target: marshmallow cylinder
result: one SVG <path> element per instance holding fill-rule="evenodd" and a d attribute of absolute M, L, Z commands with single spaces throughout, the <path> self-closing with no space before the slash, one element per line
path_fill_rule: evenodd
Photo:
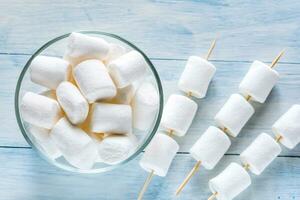
<path fill-rule="evenodd" d="M 93 132 L 100 133 L 109 133 L 128 134 L 132 132 L 132 111 L 130 106 L 128 105 L 115 104 L 103 103 L 95 103 L 93 106 L 91 124 L 91 129 Z"/>
<path fill-rule="evenodd" d="M 184 136 L 192 123 L 193 120 L 195 116 L 198 106 L 195 102 L 187 97 L 181 95 L 177 95 L 173 94 L 169 98 L 166 104 L 165 105 L 161 122 L 161 126 L 168 130 L 170 130 L 174 131 L 174 134 L 178 136 Z"/>
<path fill-rule="evenodd" d="M 287 147 L 287 148 L 292 149 L 300 142 L 300 121 L 299 123 L 300 117 L 300 105 L 293 105 L 290 109 L 277 120 L 272 127 L 273 133 L 277 136 L 282 136 L 280 143 Z"/>
<path fill-rule="evenodd" d="M 64 58 L 74 65 L 75 65 L 85 60 L 92 59 L 96 59 L 101 60 L 105 59 L 108 55 L 109 51 L 109 43 L 108 43 L 103 39 L 98 37 L 94 37 L 79 33 L 78 33 L 72 32 L 68 38 L 68 40 L 67 49 L 65 53 Z"/>
<path fill-rule="evenodd" d="M 49 132 L 50 134 L 50 130 L 30 125 L 29 127 L 29 131 L 33 136 L 35 140 L 48 157 L 53 160 L 61 156 L 62 154 L 54 142 L 51 138 Z"/>
<path fill-rule="evenodd" d="M 70 63 L 60 58 L 44 56 L 36 56 L 32 61 L 30 65 L 30 75 L 31 81 L 35 83 L 50 89 L 56 89 L 59 84 L 64 81 L 68 80 L 70 76 Z"/>
<path fill-rule="evenodd" d="M 154 122 L 156 117 L 159 106 L 159 98 L 158 93 L 154 86 L 150 83 L 149 82 L 145 82 L 138 88 L 133 99 L 132 105 L 133 109 L 133 124 L 134 128 L 136 128 L 140 130 L 148 130 Z"/>
<path fill-rule="evenodd" d="M 172 161 L 174 158 L 179 148 L 179 146 L 175 140 L 170 137 L 166 135 L 161 133 L 157 133 L 149 144 L 146 148 L 142 158 L 139 163 L 142 168 L 147 171 L 150 172 L 153 170 L 156 175 L 164 177 L 167 173 Z"/>
<path fill-rule="evenodd" d="M 191 92 L 192 96 L 196 97 L 197 98 L 202 98 L 206 96 L 207 90 L 216 70 L 215 66 L 206 60 L 200 57 L 196 56 L 191 56 L 188 60 L 184 70 L 179 80 L 178 85 L 179 89 L 187 93 Z"/>
<path fill-rule="evenodd" d="M 255 111 L 251 104 L 243 97 L 241 95 L 237 94 L 233 94 L 224 105 L 219 112 L 215 115 L 215 120 L 218 126 L 222 128 L 227 128 L 230 135 L 234 137 L 236 137 L 244 126 L 254 113 Z"/>
<path fill-rule="evenodd" d="M 123 88 L 119 88 L 117 89 L 117 93 L 115 97 L 111 100 L 111 102 L 119 104 L 130 104 L 133 98 L 135 91 L 135 89 L 133 85 L 129 85 Z"/>
<path fill-rule="evenodd" d="M 249 164 L 249 170 L 255 174 L 260 175 L 267 166 L 279 155 L 281 151 L 281 147 L 280 146 L 272 137 L 265 133 L 261 133 L 255 140 L 242 152 L 240 156 L 242 163 L 247 164 Z"/>
<path fill-rule="evenodd" d="M 88 103 L 77 88 L 76 86 L 69 82 L 62 82 L 58 87 L 56 91 L 56 94 L 58 101 L 65 112 L 69 120 L 74 124 L 78 124 L 83 122 L 87 117 L 89 109 L 89 107 Z"/>
<path fill-rule="evenodd" d="M 126 53 L 126 48 L 118 44 L 112 43 L 110 43 L 109 46 L 109 51 L 107 57 L 105 59 L 105 63 L 109 63 L 113 60 L 117 59 L 118 58 Z"/>
<path fill-rule="evenodd" d="M 98 60 L 87 60 L 83 62 L 82 62 L 75 67 L 74 72 L 73 70 L 75 80 L 80 90 L 85 97 L 88 101 L 90 103 L 92 103 L 96 101 L 96 100 L 109 99 L 115 96 L 116 94 L 116 88 L 106 68 L 102 62 Z"/>
<path fill-rule="evenodd" d="M 231 144 L 231 142 L 229 138 L 224 132 L 217 128 L 212 126 L 210 126 L 191 148 L 190 151 L 191 156 L 198 161 L 201 161 L 201 165 L 205 167 L 207 169 L 213 169 L 229 148 Z"/>
<path fill-rule="evenodd" d="M 213 194 L 217 192 L 216 198 L 219 200 L 231 200 L 233 199 L 251 185 L 251 179 L 247 171 L 241 166 L 235 163 L 231 163 L 226 169 L 217 176 L 210 180 L 209 183 L 209 187 Z"/>
<path fill-rule="evenodd" d="M 98 156 L 97 146 L 94 142 L 84 131 L 77 127 L 72 125 L 66 118 L 63 118 L 58 121 L 50 132 L 50 136 L 62 153 L 65 159 L 72 165 L 80 169 L 88 169 L 92 168 L 94 163 Z"/>
<path fill-rule="evenodd" d="M 122 88 L 127 86 L 128 85 L 144 76 L 146 72 L 148 65 L 144 58 L 139 52 L 135 51 L 130 51 L 109 63 L 108 67 L 111 75 L 118 88 Z"/>
<path fill-rule="evenodd" d="M 249 70 L 242 81 L 239 86 L 239 90 L 244 96 L 250 95 L 254 101 L 261 102 L 259 103 L 264 103 L 265 101 L 272 89 L 275 85 L 279 78 L 279 76 L 278 72 L 273 69 L 269 66 L 259 61 L 254 61 L 251 66 Z"/>
<path fill-rule="evenodd" d="M 138 141 L 136 137 L 132 134 L 127 134 L 129 135 L 111 135 L 104 138 L 98 145 L 99 160 L 104 163 L 112 165 L 115 164 L 119 163 L 129 157 L 136 149 L 138 145 Z"/>
<path fill-rule="evenodd" d="M 59 104 L 54 100 L 45 96 L 37 94 L 30 92 L 26 92 L 21 101 L 21 105 L 20 108 L 23 120 L 33 125 L 44 128 L 49 129 L 51 129 L 59 119 L 61 116 L 61 110 Z"/>

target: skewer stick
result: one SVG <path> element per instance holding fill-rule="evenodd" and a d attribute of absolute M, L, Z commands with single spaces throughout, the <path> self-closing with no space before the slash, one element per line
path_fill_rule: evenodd
<path fill-rule="evenodd" d="M 212 200 L 215 199 L 218 194 L 217 192 L 213 193 L 208 199 L 208 200 Z"/>
<path fill-rule="evenodd" d="M 138 199 L 138 200 L 142 200 L 143 197 L 145 192 L 147 189 L 154 175 L 154 170 L 152 170 L 149 174 L 146 180 L 145 181 L 145 182 L 139 194 Z"/>
<path fill-rule="evenodd" d="M 201 161 L 198 161 L 194 166 L 192 170 L 189 173 L 181 184 L 176 191 L 176 196 L 179 195 L 179 194 L 185 186 L 190 180 L 193 176 L 199 169 L 201 164 Z"/>
<path fill-rule="evenodd" d="M 277 135 L 279 136 L 276 136 L 275 140 L 278 144 L 280 141 L 283 137 L 281 135 Z"/>
<path fill-rule="evenodd" d="M 285 50 L 282 50 L 278 55 L 272 62 L 270 66 L 272 69 L 274 67 L 282 56 L 284 54 Z"/>
<path fill-rule="evenodd" d="M 207 54 L 205 58 L 207 60 L 208 60 L 216 44 L 216 39 L 214 39 L 213 42 L 212 42 Z"/>

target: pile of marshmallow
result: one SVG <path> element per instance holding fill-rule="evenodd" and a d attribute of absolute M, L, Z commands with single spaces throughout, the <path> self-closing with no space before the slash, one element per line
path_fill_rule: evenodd
<path fill-rule="evenodd" d="M 100 37 L 94 37 L 79 33 L 72 33 L 68 38 L 67 48 L 63 58 L 44 56 L 38 56 L 33 59 L 30 65 L 30 81 L 49 89 L 45 92 L 40 93 L 26 92 L 21 101 L 21 115 L 23 120 L 28 123 L 29 132 L 49 158 L 54 159 L 62 157 L 73 166 L 80 169 L 90 169 L 97 163 L 116 164 L 129 157 L 138 147 L 139 139 L 133 134 L 133 130 L 147 131 L 155 121 L 159 105 L 159 98 L 157 90 L 147 76 L 147 63 L 142 54 L 134 50 L 129 51 L 124 47 L 118 44 L 110 43 Z"/>

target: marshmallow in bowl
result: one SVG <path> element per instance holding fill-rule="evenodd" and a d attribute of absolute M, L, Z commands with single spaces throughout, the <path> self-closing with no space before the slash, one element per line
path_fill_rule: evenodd
<path fill-rule="evenodd" d="M 157 91 L 153 85 L 149 82 L 143 82 L 137 90 L 134 97 L 132 102 L 133 112 L 133 124 L 134 128 L 136 128 L 140 130 L 148 130 L 152 124 L 156 116 L 158 108 L 159 101 L 159 97 Z"/>
<path fill-rule="evenodd" d="M 29 127 L 29 131 L 34 137 L 36 141 L 50 158 L 50 159 L 54 159 L 53 160 L 61 156 L 62 154 L 61 152 L 51 138 L 49 132 L 50 134 L 50 130 L 34 126 L 35 125 L 30 125 Z"/>
<path fill-rule="evenodd" d="M 116 94 L 116 88 L 105 66 L 101 61 L 93 59 L 94 60 L 87 60 L 80 63 L 74 68 L 73 73 L 76 82 L 80 90 L 85 97 L 88 101 L 89 103 L 93 103 L 97 100 L 109 99 L 115 96 Z"/>
<path fill-rule="evenodd" d="M 92 131 L 98 133 L 107 133 L 124 134 L 128 134 L 132 132 L 132 110 L 130 106 L 128 105 L 117 104 L 103 103 L 94 103 L 92 107 L 91 128 Z"/>
<path fill-rule="evenodd" d="M 174 134 L 180 137 L 184 136 L 192 123 L 193 120 L 197 111 L 198 107 L 197 103 L 187 97 L 180 95 L 174 94 L 169 97 L 169 98 L 164 108 L 161 122 L 161 126 L 169 131 L 171 131 L 172 130 Z"/>
<path fill-rule="evenodd" d="M 206 60 L 200 57 L 196 56 L 191 56 L 188 60 L 184 70 L 179 80 L 178 85 L 179 89 L 187 93 L 191 93 L 191 95 L 197 98 L 204 98 L 206 95 L 209 84 L 216 71 L 216 67 L 212 64 Z"/>
<path fill-rule="evenodd" d="M 97 59 L 102 60 L 106 58 L 109 52 L 109 43 L 107 42 L 103 39 L 98 37 L 94 37 L 79 33 L 74 32 L 69 35 L 67 49 L 64 56 L 64 59 L 68 60 L 73 65 L 75 65 L 85 60 L 92 59 Z"/>
<path fill-rule="evenodd" d="M 61 116 L 61 110 L 59 105 L 58 102 L 52 99 L 42 95 L 37 94 L 30 92 L 26 92 L 21 101 L 21 105 L 20 107 L 21 113 L 23 120 L 33 125 L 44 128 L 49 129 L 51 129 L 59 119 Z"/>
<path fill-rule="evenodd" d="M 124 54 L 126 53 L 126 48 L 118 44 L 112 43 L 110 43 L 109 46 L 109 52 L 107 56 L 104 60 L 106 64 L 107 64 L 123 55 Z"/>
<path fill-rule="evenodd" d="M 50 136 L 62 153 L 65 159 L 72 165 L 78 168 L 83 169 L 88 169 L 92 167 L 98 155 L 97 152 L 97 147 L 93 140 L 81 129 L 77 127 L 72 125 L 66 118 L 63 118 L 58 121 L 50 132 Z"/>
<path fill-rule="evenodd" d="M 254 61 L 251 66 L 249 70 L 241 82 L 239 86 L 239 91 L 245 96 L 249 95 L 250 96 L 251 96 L 253 100 L 258 102 L 260 103 L 264 103 L 273 88 L 277 82 L 279 78 L 279 76 L 278 72 L 273 69 L 269 66 L 259 61 Z"/>
<path fill-rule="evenodd" d="M 89 109 L 89 107 L 88 103 L 76 86 L 69 82 L 62 82 L 57 88 L 56 93 L 57 99 L 62 108 L 66 114 L 69 120 L 74 124 L 78 124 L 83 122 L 87 117 Z"/>
<path fill-rule="evenodd" d="M 31 81 L 35 83 L 50 89 L 56 89 L 56 88 L 61 82 L 66 81 L 69 79 L 70 71 L 70 66 L 69 62 L 60 58 L 55 57 L 43 56 L 36 56 L 32 61 L 30 65 L 30 72 L 29 70 Z"/>
<path fill-rule="evenodd" d="M 138 141 L 136 137 L 132 134 L 127 134 L 129 135 L 110 135 L 106 137 L 100 142 L 97 144 L 99 156 L 99 160 L 104 163 L 109 164 L 111 165 L 116 164 L 128 158 L 136 148 L 138 145 Z"/>
<path fill-rule="evenodd" d="M 148 65 L 141 53 L 137 51 L 133 50 L 123 55 L 109 63 L 108 66 L 111 75 L 118 88 L 122 88 L 127 86 L 128 85 L 144 76 L 146 72 L 147 66 Z"/>
<path fill-rule="evenodd" d="M 134 88 L 136 87 L 131 84 L 123 88 L 117 88 L 117 93 L 115 97 L 111 100 L 111 102 L 119 104 L 130 104 L 132 100 L 136 89 Z"/>

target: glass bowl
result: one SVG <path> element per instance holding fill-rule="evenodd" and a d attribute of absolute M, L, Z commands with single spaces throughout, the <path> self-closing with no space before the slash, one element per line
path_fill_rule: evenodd
<path fill-rule="evenodd" d="M 86 170 L 76 168 L 71 165 L 62 157 L 54 160 L 48 157 L 40 145 L 35 139 L 29 130 L 29 124 L 22 120 L 22 115 L 20 112 L 20 101 L 25 92 L 30 91 L 38 93 L 48 90 L 40 86 L 32 82 L 31 82 L 28 71 L 31 62 L 37 55 L 46 55 L 50 56 L 63 57 L 67 42 L 67 38 L 71 33 L 62 35 L 51 40 L 38 49 L 30 58 L 22 70 L 19 76 L 15 92 L 15 112 L 18 125 L 26 141 L 37 151 L 40 156 L 50 163 L 62 169 L 73 172 L 82 173 L 99 173 L 108 171 L 122 166 L 133 159 L 142 152 L 151 140 L 158 128 L 160 123 L 163 107 L 163 92 L 161 82 L 158 74 L 155 68 L 147 56 L 140 49 L 130 42 L 114 34 L 96 31 L 77 31 L 81 33 L 102 38 L 111 43 L 115 43 L 120 44 L 128 50 L 135 50 L 141 53 L 148 64 L 147 75 L 147 79 L 152 82 L 156 89 L 159 96 L 159 102 L 155 120 L 153 122 L 151 127 L 146 131 L 139 131 L 134 129 L 133 133 L 139 136 L 139 144 L 135 151 L 126 159 L 119 163 L 114 165 L 109 165 L 102 163 L 95 164 L 93 168 Z"/>

